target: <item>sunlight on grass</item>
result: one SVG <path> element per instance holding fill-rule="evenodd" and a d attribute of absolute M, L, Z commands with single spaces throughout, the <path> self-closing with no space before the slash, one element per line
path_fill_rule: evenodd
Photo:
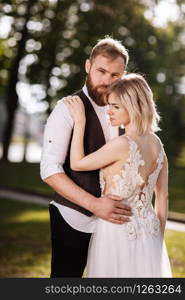
<path fill-rule="evenodd" d="M 36 222 L 40 223 L 41 222 L 45 222 L 49 220 L 48 213 L 49 212 L 45 210 L 41 211 L 34 211 L 30 210 L 19 214 L 16 214 L 16 216 L 12 217 L 7 220 L 7 223 L 19 223 L 32 222 Z"/>
<path fill-rule="evenodd" d="M 0 231 L 0 239 L 1 243 L 0 252 L 0 258 L 1 264 L 0 273 L 0 277 L 8 278 L 12 277 L 16 278 L 48 278 L 50 275 L 50 263 L 51 253 L 50 230 L 49 217 L 48 208 L 32 204 L 0 199 L 1 201 L 1 210 L 0 227 L 4 229 Z M 181 277 L 185 278 L 185 233 L 169 230 L 167 230 L 165 236 L 166 243 L 172 267 L 173 277 Z"/>
<path fill-rule="evenodd" d="M 0 199 L 1 201 L 1 210 L 0 227 L 4 229 L 0 231 L 1 248 L 0 246 L 0 258 L 1 264 L 0 273 L 0 277 L 9 278 L 11 277 L 16 278 L 43 278 L 49 277 L 50 269 L 50 258 L 51 254 L 50 243 L 50 232 L 48 208 L 44 208 L 41 206 L 13 201 Z"/>
<path fill-rule="evenodd" d="M 50 264 L 50 254 L 49 252 L 45 254 L 37 254 L 33 253 L 22 253 L 21 255 L 15 256 L 6 261 L 2 261 L 2 268 L 0 272 L 0 277 L 22 278 L 48 278 L 49 276 Z"/>
<path fill-rule="evenodd" d="M 166 230 L 165 237 L 167 247 L 172 267 L 173 275 L 173 277 L 185 277 L 185 233 L 183 232 L 179 232 L 171 230 Z"/>

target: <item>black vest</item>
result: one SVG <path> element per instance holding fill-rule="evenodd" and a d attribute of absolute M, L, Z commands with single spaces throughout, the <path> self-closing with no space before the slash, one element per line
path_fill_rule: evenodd
<path fill-rule="evenodd" d="M 78 95 L 82 100 L 84 104 L 85 108 L 86 118 L 86 124 L 84 138 L 84 146 L 85 156 L 97 150 L 102 147 L 105 143 L 105 139 L 101 125 L 97 115 L 90 101 L 82 90 L 73 95 Z M 99 180 L 99 170 L 89 171 L 84 171 L 80 172 L 78 171 L 73 171 L 70 167 L 70 150 L 71 140 L 70 142 L 67 155 L 66 160 L 63 166 L 65 172 L 75 183 L 86 191 L 93 195 L 97 197 L 101 197 L 101 192 Z M 57 193 L 55 193 L 54 201 L 61 204 L 69 207 L 81 212 L 91 217 L 92 213 L 85 209 L 69 201 L 62 196 Z"/>

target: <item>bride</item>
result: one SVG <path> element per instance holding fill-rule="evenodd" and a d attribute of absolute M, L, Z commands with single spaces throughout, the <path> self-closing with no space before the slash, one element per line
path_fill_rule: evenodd
<path fill-rule="evenodd" d="M 86 121 L 83 103 L 78 96 L 67 97 L 64 101 L 74 119 L 75 124 L 72 139 L 70 157 L 72 170 L 83 171 L 100 169 L 100 183 L 102 194 L 114 194 L 122 197 L 132 210 L 132 214 L 128 223 L 122 224 L 115 224 L 96 217 L 87 217 L 87 223 L 76 224 L 78 229 L 83 231 L 92 232 L 88 255 L 86 277 L 148 277 L 172 277 L 171 269 L 164 239 L 164 234 L 168 208 L 168 167 L 167 158 L 161 141 L 154 132 L 159 130 L 158 123 L 159 117 L 154 104 L 152 91 L 143 77 L 133 73 L 125 76 L 110 87 L 106 96 L 106 101 L 108 105 L 108 114 L 112 126 L 125 125 L 125 134 L 113 139 L 97 151 L 89 155 L 84 156 L 83 139 Z M 152 202 L 154 192 L 155 196 L 154 207 Z"/>

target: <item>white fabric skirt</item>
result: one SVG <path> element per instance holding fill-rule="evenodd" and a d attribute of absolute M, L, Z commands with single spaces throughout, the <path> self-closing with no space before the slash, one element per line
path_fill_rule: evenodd
<path fill-rule="evenodd" d="M 93 233 L 90 241 L 87 264 L 86 277 L 95 278 L 99 277 L 106 278 L 125 278 L 123 277 L 132 278 L 153 278 L 172 277 L 172 274 L 169 260 L 166 248 L 165 242 L 161 240 L 160 234 L 156 236 L 151 235 L 147 232 L 145 232 L 138 238 L 131 240 L 128 239 L 128 237 L 125 224 L 119 225 L 110 223 L 106 221 L 98 219 L 95 233 Z"/>

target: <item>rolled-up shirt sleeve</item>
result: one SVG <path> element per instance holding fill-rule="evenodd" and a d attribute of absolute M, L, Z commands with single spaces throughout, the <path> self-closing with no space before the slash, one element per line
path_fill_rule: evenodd
<path fill-rule="evenodd" d="M 41 157 L 40 168 L 40 175 L 43 180 L 52 175 L 59 173 L 64 173 L 63 165 L 65 161 L 68 150 L 69 144 L 74 123 L 72 118 L 65 104 L 60 99 L 57 103 L 54 109 L 48 118 L 45 127 L 43 141 L 43 145 Z"/>

